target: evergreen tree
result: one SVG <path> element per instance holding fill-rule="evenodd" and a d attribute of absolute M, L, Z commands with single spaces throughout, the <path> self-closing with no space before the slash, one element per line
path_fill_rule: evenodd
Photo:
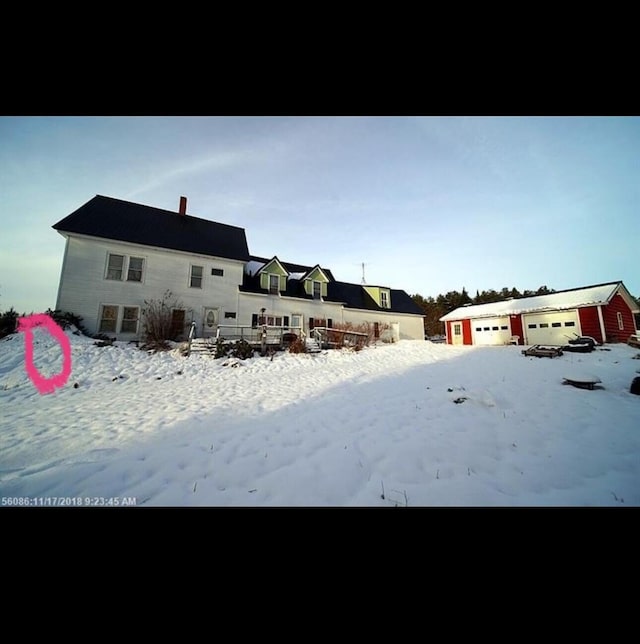
<path fill-rule="evenodd" d="M 411 297 L 423 311 L 425 316 L 424 321 L 424 325 L 425 335 L 430 336 L 444 334 L 444 323 L 439 320 L 446 312 L 444 306 L 432 297 L 425 298 L 418 294 L 416 294 Z"/>

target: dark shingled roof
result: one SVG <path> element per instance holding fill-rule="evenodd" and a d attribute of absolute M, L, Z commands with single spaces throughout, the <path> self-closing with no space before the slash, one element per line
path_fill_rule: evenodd
<path fill-rule="evenodd" d="M 376 303 L 362 285 L 335 281 L 328 284 L 328 294 L 327 301 L 333 301 L 344 302 L 348 308 L 353 308 L 402 313 L 424 315 L 424 311 L 420 308 L 404 290 L 390 289 L 390 308 L 383 308 L 377 305 Z"/>
<path fill-rule="evenodd" d="M 80 234 L 133 243 L 243 261 L 249 261 L 249 253 L 244 228 L 224 224 L 174 212 L 98 195 L 60 221 L 53 225 L 54 229 L 63 232 Z"/>
<path fill-rule="evenodd" d="M 380 307 L 360 284 L 349 283 L 336 281 L 329 269 L 321 268 L 330 280 L 327 286 L 327 296 L 324 301 L 344 303 L 347 308 L 425 315 L 423 311 L 404 290 L 390 289 L 391 307 L 386 309 Z M 291 279 L 287 281 L 287 289 L 282 295 L 310 300 L 314 298 L 305 292 L 302 280 Z M 239 290 L 244 292 L 267 293 L 266 289 L 260 288 L 260 280 L 258 274 L 251 276 L 245 273 L 243 283 Z M 286 262 L 278 260 L 285 269 L 291 273 L 309 273 L 314 267 Z M 252 255 L 251 260 L 267 264 L 272 258 L 264 258 Z"/>

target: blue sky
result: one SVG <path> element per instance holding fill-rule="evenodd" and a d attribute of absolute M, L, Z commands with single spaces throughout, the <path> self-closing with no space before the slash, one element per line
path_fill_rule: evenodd
<path fill-rule="evenodd" d="M 12 306 L 20 312 L 40 312 L 54 307 L 65 242 L 51 226 L 98 194 L 177 211 L 181 195 L 188 197 L 188 214 L 245 228 L 251 254 L 330 268 L 338 280 L 360 283 L 364 261 L 367 282 L 430 296 L 466 287 L 472 296 L 476 290 L 509 288 L 535 289 L 544 284 L 557 290 L 622 279 L 633 295 L 640 296 L 639 206 L 640 202 L 640 118 L 632 117 L 26 117 L 1 116 L 0 127 L 0 311 Z"/>

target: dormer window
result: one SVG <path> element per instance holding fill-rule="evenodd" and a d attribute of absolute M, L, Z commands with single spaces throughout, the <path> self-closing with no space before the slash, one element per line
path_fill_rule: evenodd
<path fill-rule="evenodd" d="M 381 308 L 390 308 L 389 303 L 388 291 L 381 290 L 380 293 L 380 302 Z"/>
<path fill-rule="evenodd" d="M 280 276 L 273 274 L 269 274 L 269 294 L 278 294 L 280 286 Z"/>
<path fill-rule="evenodd" d="M 313 283 L 313 299 L 317 300 L 321 299 L 322 289 L 322 285 L 320 281 L 314 280 Z"/>

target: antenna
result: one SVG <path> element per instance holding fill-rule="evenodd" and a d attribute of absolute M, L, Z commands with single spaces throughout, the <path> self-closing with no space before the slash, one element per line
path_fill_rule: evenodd
<path fill-rule="evenodd" d="M 362 280 L 361 284 L 366 284 L 365 275 L 365 263 L 363 262 L 361 263 L 362 271 Z"/>

